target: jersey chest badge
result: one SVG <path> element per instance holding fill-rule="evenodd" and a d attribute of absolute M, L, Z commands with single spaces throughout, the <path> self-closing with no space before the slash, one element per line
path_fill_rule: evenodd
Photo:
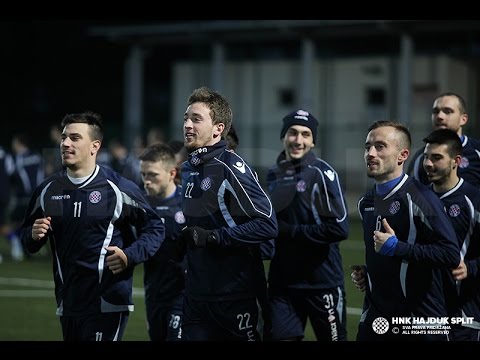
<path fill-rule="evenodd" d="M 98 191 L 92 191 L 89 195 L 89 201 L 94 204 L 99 203 L 102 197 L 100 192 Z"/>
<path fill-rule="evenodd" d="M 212 181 L 208 176 L 201 181 L 200 188 L 204 191 L 208 190 L 212 185 Z"/>
<path fill-rule="evenodd" d="M 175 213 L 174 218 L 176 222 L 176 223 L 180 224 L 184 224 L 185 223 L 185 219 L 184 215 L 182 211 L 179 211 Z"/>
<path fill-rule="evenodd" d="M 400 209 L 400 203 L 399 201 L 395 201 L 393 202 L 392 202 L 389 208 L 389 212 L 393 215 L 397 213 Z"/>
<path fill-rule="evenodd" d="M 448 212 L 451 217 L 455 217 L 459 216 L 461 211 L 459 206 L 458 204 L 455 204 L 451 205 L 448 211 Z"/>
<path fill-rule="evenodd" d="M 296 187 L 297 192 L 305 192 L 306 188 L 306 184 L 304 180 L 301 180 L 297 182 Z"/>

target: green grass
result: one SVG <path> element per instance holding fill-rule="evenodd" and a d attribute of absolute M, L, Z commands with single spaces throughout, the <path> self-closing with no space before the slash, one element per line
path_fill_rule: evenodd
<path fill-rule="evenodd" d="M 0 341 L 19 341 L 62 340 L 60 323 L 55 313 L 56 307 L 52 285 L 52 267 L 49 255 L 36 255 L 25 261 L 16 264 L 10 260 L 8 242 L 0 237 L 0 252 L 3 256 L 3 261 L 0 265 L 0 306 L 2 313 L 0 324 Z M 341 243 L 347 300 L 347 308 L 361 308 L 363 297 L 353 286 L 350 280 L 350 272 L 349 265 L 363 263 L 364 255 L 360 224 L 357 220 L 352 220 L 349 239 Z M 124 341 L 137 341 L 148 340 L 148 335 L 146 330 L 145 309 L 143 297 L 134 297 L 135 311 L 131 313 L 124 337 Z M 349 340 L 354 340 L 356 335 L 359 316 L 351 314 L 347 316 L 347 328 Z M 143 266 L 139 265 L 136 270 L 134 276 L 134 287 L 143 288 Z M 305 340 L 315 340 L 315 337 L 309 325 L 307 326 Z M 21 283 L 17 279 L 27 279 L 44 280 L 36 284 Z"/>

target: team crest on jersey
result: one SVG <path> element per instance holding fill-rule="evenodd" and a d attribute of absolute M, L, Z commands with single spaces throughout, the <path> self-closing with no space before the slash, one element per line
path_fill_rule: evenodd
<path fill-rule="evenodd" d="M 305 192 L 306 188 L 306 184 L 304 180 L 301 180 L 297 182 L 296 187 L 297 192 Z"/>
<path fill-rule="evenodd" d="M 392 215 L 397 213 L 400 209 L 400 202 L 398 201 L 393 201 L 389 208 L 389 211 Z"/>
<path fill-rule="evenodd" d="M 184 215 L 182 211 L 179 211 L 175 213 L 174 218 L 176 222 L 176 223 L 181 224 L 185 223 L 185 219 Z"/>
<path fill-rule="evenodd" d="M 458 204 L 454 204 L 452 205 L 451 205 L 448 212 L 451 217 L 458 217 L 456 216 L 460 215 L 460 208 Z"/>
<path fill-rule="evenodd" d="M 98 191 L 92 191 L 89 195 L 89 201 L 94 204 L 100 202 L 101 198 L 101 193 Z"/>
<path fill-rule="evenodd" d="M 200 188 L 204 191 L 208 190 L 211 187 L 212 183 L 211 179 L 208 176 L 201 181 Z"/>
<path fill-rule="evenodd" d="M 196 166 L 200 164 L 201 163 L 201 159 L 200 158 L 196 156 L 192 156 L 191 160 L 190 161 L 192 165 Z"/>
<path fill-rule="evenodd" d="M 469 165 L 469 160 L 467 158 L 463 157 L 462 156 L 461 161 L 459 165 L 460 168 L 467 168 Z"/>

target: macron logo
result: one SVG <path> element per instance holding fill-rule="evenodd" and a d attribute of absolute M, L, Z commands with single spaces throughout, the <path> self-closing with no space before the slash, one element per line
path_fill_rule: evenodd
<path fill-rule="evenodd" d="M 70 195 L 52 195 L 51 198 L 51 200 L 59 200 L 70 199 Z"/>
<path fill-rule="evenodd" d="M 237 162 L 236 163 L 232 165 L 234 167 L 243 174 L 245 174 L 246 170 L 245 169 L 245 164 L 239 161 Z"/>
<path fill-rule="evenodd" d="M 329 181 L 334 181 L 335 175 L 335 173 L 331 170 L 326 170 L 328 171 L 324 171 L 324 174 L 331 180 Z"/>

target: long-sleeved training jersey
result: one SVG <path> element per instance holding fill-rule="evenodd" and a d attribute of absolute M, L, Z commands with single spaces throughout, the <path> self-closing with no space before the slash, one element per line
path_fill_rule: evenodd
<path fill-rule="evenodd" d="M 284 150 L 277 159 L 277 165 L 270 169 L 267 176 L 268 187 L 278 221 L 284 221 L 292 227 L 292 235 L 290 239 L 277 239 L 275 245 L 275 253 L 270 265 L 269 278 L 269 286 L 279 288 L 327 289 L 343 285 L 344 281 L 341 255 L 339 249 L 339 242 L 348 237 L 348 213 L 345 199 L 337 173 L 328 163 L 318 157 L 311 151 L 300 159 L 291 162 L 286 160 Z"/>
<path fill-rule="evenodd" d="M 460 281 L 455 281 L 451 273 L 451 269 L 447 269 L 447 279 L 450 283 L 450 287 L 446 287 L 447 294 L 450 298 L 453 313 L 448 315 L 456 317 L 474 317 L 473 325 L 465 323 L 464 326 L 480 329 L 480 190 L 474 186 L 460 178 L 460 180 L 456 186 L 447 192 L 442 194 L 437 194 L 442 202 L 455 230 L 460 250 L 460 255 L 467 267 L 467 278 Z"/>
<path fill-rule="evenodd" d="M 186 261 L 183 260 L 177 261 L 173 258 L 169 247 L 175 247 L 182 229 L 185 225 L 185 218 L 181 209 L 182 194 L 181 193 L 181 187 L 177 186 L 175 192 L 170 196 L 166 198 L 162 198 L 158 196 L 146 196 L 149 203 L 161 219 L 165 226 L 165 239 L 160 248 L 155 255 L 144 263 L 144 277 L 145 297 L 146 303 L 167 303 L 183 294 L 185 286 L 185 275 Z"/>
<path fill-rule="evenodd" d="M 442 269 L 449 269 L 457 267 L 460 261 L 460 254 L 455 232 L 439 198 L 426 186 L 405 174 L 399 183 L 384 196 L 377 195 L 374 188 L 358 201 L 358 209 L 363 223 L 366 254 L 366 263 L 369 283 L 367 287 L 366 302 L 375 313 L 388 319 L 392 317 L 438 317 L 447 316 L 447 312 L 443 290 Z M 381 255 L 375 252 L 373 236 L 375 230 L 385 231 L 382 224 L 384 217 L 395 232 L 398 241 L 393 256 Z"/>
<path fill-rule="evenodd" d="M 241 157 L 235 153 L 226 149 L 226 142 L 222 140 L 215 145 L 198 148 L 189 154 L 189 158 L 182 166 L 183 211 L 187 226 L 198 226 L 207 230 L 215 230 L 219 245 L 200 248 L 191 242 L 187 243 L 187 266 L 186 295 L 196 300 L 213 301 L 232 300 L 256 297 L 263 278 L 264 284 L 264 271 L 259 244 L 277 236 L 277 224 L 275 215 L 269 198 L 260 185 L 254 173 Z"/>
<path fill-rule="evenodd" d="M 82 183 L 77 185 L 70 180 L 65 170 L 49 177 L 37 188 L 31 198 L 22 228 L 21 240 L 31 253 L 37 252 L 49 239 L 53 257 L 53 266 L 58 315 L 72 316 L 106 312 L 133 311 L 132 292 L 132 278 L 134 266 L 146 260 L 155 254 L 164 238 L 164 226 L 160 219 L 149 205 L 138 186 L 113 171 L 97 165 L 92 175 Z M 107 246 L 117 246 L 123 250 L 128 260 L 128 267 L 116 276 L 106 267 Z M 51 217 L 50 229 L 46 237 L 37 242 L 31 238 L 32 226 L 35 220 L 44 217 Z"/>

